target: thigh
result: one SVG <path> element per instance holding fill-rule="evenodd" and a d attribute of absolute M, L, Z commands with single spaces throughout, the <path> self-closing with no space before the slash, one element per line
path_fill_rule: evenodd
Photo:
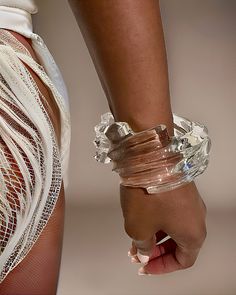
<path fill-rule="evenodd" d="M 0 295 L 34 295 L 38 294 L 51 295 L 56 294 L 60 265 L 63 235 L 64 213 L 64 188 L 62 183 L 60 195 L 55 208 L 48 222 L 36 243 L 27 255 L 8 275 L 0 285 Z M 32 75 L 40 90 L 43 94 L 47 103 L 47 110 L 53 124 L 58 142 L 60 141 L 60 116 L 58 108 L 49 89 L 45 86 L 37 75 L 29 68 L 28 68 Z M 31 46 L 29 40 L 14 32 L 12 33 L 19 41 L 26 46 L 34 58 L 37 59 Z"/>
<path fill-rule="evenodd" d="M 10 272 L 0 286 L 0 295 L 52 295 L 56 294 L 59 273 L 62 245 L 64 213 L 64 192 L 62 188 L 58 202 L 50 219 L 39 238 L 29 253 L 17 267 Z"/>

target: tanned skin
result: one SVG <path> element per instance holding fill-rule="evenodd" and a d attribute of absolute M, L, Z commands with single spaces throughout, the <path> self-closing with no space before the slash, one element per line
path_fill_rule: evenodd
<path fill-rule="evenodd" d="M 155 126 L 160 123 L 167 125 L 170 136 L 173 134 L 173 119 L 170 99 L 166 53 L 159 5 L 158 1 L 152 0 L 69 0 L 70 4 L 82 33 L 107 98 L 109 106 L 114 116 L 117 121 L 127 121 L 136 132 Z M 150 256 L 150 260 L 141 271 L 144 273 L 161 274 L 187 268 L 194 264 L 206 236 L 206 207 L 193 181 L 177 189 L 167 192 L 148 196 L 143 189 L 120 186 L 120 194 L 121 206 L 124 218 L 124 228 L 131 239 L 130 253 L 136 261 L 140 262 L 136 252 Z M 56 294 L 61 255 L 64 215 L 64 192 L 63 187 L 56 207 L 46 227 L 38 240 L 26 258 L 11 272 L 0 286 L 0 295 L 32 295 L 37 294 L 52 295 Z M 36 74 L 32 72 L 35 80 L 51 107 L 48 111 L 52 120 L 59 142 L 60 134 L 60 121 L 58 109 L 49 91 Z M 37 59 L 29 40 L 16 33 L 12 32 L 29 50 L 34 58 Z M 155 244 L 168 234 L 172 238 L 157 247 Z"/>
<path fill-rule="evenodd" d="M 139 131 L 156 126 L 161 123 L 166 125 L 170 135 L 173 135 L 173 119 L 169 88 L 167 62 L 159 2 L 155 0 L 127 0 L 123 1 L 111 0 L 69 0 L 70 4 L 87 46 L 105 93 L 110 109 L 114 116 L 116 121 L 127 121 L 135 131 Z M 194 182 L 192 182 L 172 191 L 148 196 L 143 189 L 120 186 L 120 196 L 124 219 L 124 226 L 127 233 L 132 239 L 131 255 L 139 262 L 137 253 L 150 256 L 151 260 L 141 271 L 145 273 L 157 274 L 166 273 L 192 266 L 196 260 L 200 249 L 206 236 L 206 226 L 205 222 L 206 208 Z M 172 238 L 160 246 L 155 245 L 159 241 L 168 234 Z"/>
<path fill-rule="evenodd" d="M 48 223 L 32 249 L 19 265 L 11 271 L 0 285 L 0 295 L 36 295 L 40 294 L 47 295 L 52 295 L 56 294 L 59 274 L 63 238 L 64 216 L 64 187 L 62 182 L 62 185 L 60 195 L 55 208 L 50 218 Z M 43 103 L 47 110 L 54 127 L 58 143 L 60 143 L 60 115 L 59 110 L 50 91 L 35 73 L 25 64 L 25 65 L 32 75 L 40 90 L 43 94 L 48 104 Z M 31 45 L 31 40 L 15 32 L 9 30 L 29 51 L 33 58 L 38 62 L 37 57 Z"/>

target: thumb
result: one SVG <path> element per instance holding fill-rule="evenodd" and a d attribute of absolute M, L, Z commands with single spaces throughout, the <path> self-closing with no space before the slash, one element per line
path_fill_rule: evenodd
<path fill-rule="evenodd" d="M 137 249 L 137 254 L 136 254 L 141 263 L 146 263 L 148 262 L 151 255 L 152 251 L 155 247 L 156 243 L 156 237 L 157 236 L 153 235 L 154 236 L 149 239 L 143 240 L 133 240 L 133 243 L 134 245 Z"/>

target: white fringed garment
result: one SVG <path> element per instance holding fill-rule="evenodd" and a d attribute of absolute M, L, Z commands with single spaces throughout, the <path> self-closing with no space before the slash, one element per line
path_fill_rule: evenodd
<path fill-rule="evenodd" d="M 0 29 L 0 282 L 2 282 L 8 273 L 22 261 L 35 243 L 50 217 L 58 198 L 63 177 L 66 181 L 70 142 L 70 117 L 68 102 L 52 81 L 43 66 L 39 65 L 31 56 L 27 49 L 10 33 L 4 29 Z M 60 110 L 61 120 L 61 146 L 58 146 L 54 129 L 43 103 L 44 98 L 28 69 L 24 65 L 22 61 L 26 64 L 40 77 L 43 82 L 51 91 Z M 32 33 L 31 37 L 34 38 L 34 45 L 41 53 L 40 58 L 54 62 L 42 39 L 37 35 Z M 55 80 L 63 86 L 63 80 L 60 81 L 60 75 L 54 76 Z"/>

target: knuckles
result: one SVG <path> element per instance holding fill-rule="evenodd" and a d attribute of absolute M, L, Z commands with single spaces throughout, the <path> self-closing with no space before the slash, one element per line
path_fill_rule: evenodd
<path fill-rule="evenodd" d="M 201 248 L 201 247 L 205 240 L 207 236 L 207 230 L 205 224 L 203 225 L 197 227 L 196 226 L 194 230 L 190 230 L 187 239 L 188 237 L 188 244 L 189 244 L 191 248 L 197 248 L 195 249 Z"/>
<path fill-rule="evenodd" d="M 154 234 L 155 231 L 152 226 L 145 226 L 144 224 L 136 223 L 126 222 L 125 220 L 124 227 L 125 231 L 128 236 L 132 239 L 135 240 L 145 240 Z"/>
<path fill-rule="evenodd" d="M 142 237 L 141 231 L 138 229 L 137 224 L 134 224 L 125 222 L 124 224 L 124 228 L 126 233 L 131 239 L 136 240 L 140 240 L 144 239 Z"/>

